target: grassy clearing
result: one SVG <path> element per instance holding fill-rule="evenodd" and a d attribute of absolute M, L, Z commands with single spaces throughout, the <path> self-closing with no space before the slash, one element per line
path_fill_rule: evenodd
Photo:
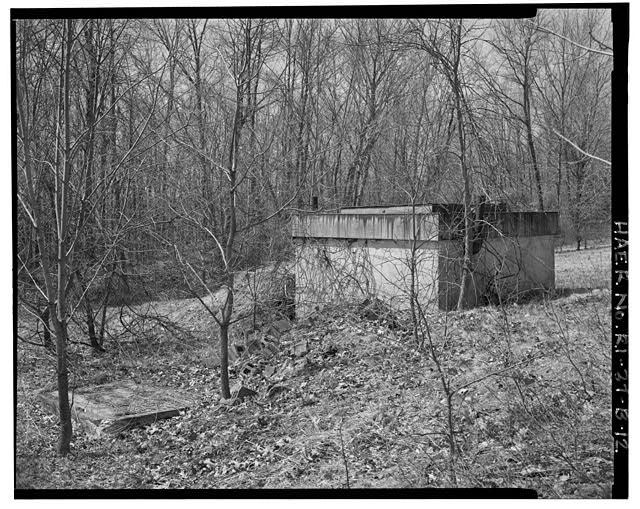
<path fill-rule="evenodd" d="M 556 252 L 555 260 L 556 280 L 556 288 L 561 289 L 565 288 L 572 289 L 611 288 L 611 246 L 600 246 L 579 251 L 573 250 Z"/>
<path fill-rule="evenodd" d="M 73 455 L 64 459 L 55 456 L 56 421 L 38 405 L 34 392 L 54 383 L 54 363 L 43 351 L 20 344 L 18 372 L 17 442 L 17 487 L 29 488 L 345 488 L 360 488 L 453 486 L 444 429 L 446 410 L 442 388 L 432 361 L 412 343 L 411 335 L 362 318 L 355 309 L 339 309 L 299 323 L 281 338 L 279 352 L 269 359 L 256 355 L 249 360 L 256 367 L 253 375 L 240 374 L 245 361 L 238 362 L 233 376 L 258 392 L 259 397 L 235 405 L 219 404 L 217 370 L 211 355 L 214 331 L 195 300 L 155 303 L 154 313 L 164 319 L 137 323 L 132 338 L 124 329 L 109 342 L 107 355 L 95 356 L 84 349 L 74 349 L 72 382 L 79 385 L 129 378 L 189 390 L 197 404 L 180 417 L 126 431 L 115 437 L 90 438 L 77 432 L 73 445 Z M 462 487 L 534 487 L 542 497 L 608 497 L 612 477 L 610 422 L 610 292 L 602 289 L 500 309 L 493 307 L 431 316 L 430 325 L 455 394 L 452 404 L 458 451 L 455 458 L 456 483 Z M 590 251 L 558 254 L 557 267 L 567 267 L 560 277 L 581 289 L 585 280 L 584 255 Z M 309 352 L 296 357 L 293 345 L 306 341 Z M 606 272 L 595 261 L 607 259 L 594 257 L 593 275 Z M 267 378 L 269 365 L 277 371 Z M 167 326 L 169 317 L 177 326 Z"/>

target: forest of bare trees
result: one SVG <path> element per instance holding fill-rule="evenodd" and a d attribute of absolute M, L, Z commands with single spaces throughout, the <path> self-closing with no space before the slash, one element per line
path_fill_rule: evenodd
<path fill-rule="evenodd" d="M 97 352 L 104 347 L 107 306 L 157 299 L 181 289 L 187 295 L 201 295 L 208 289 L 227 288 L 225 302 L 211 317 L 219 329 L 223 397 L 230 397 L 227 364 L 228 331 L 233 322 L 235 273 L 292 257 L 289 220 L 294 213 L 310 210 L 315 199 L 323 211 L 345 206 L 426 202 L 464 204 L 466 211 L 477 199 L 506 204 L 516 210 L 560 211 L 563 241 L 580 249 L 606 236 L 610 215 L 612 27 L 608 10 L 540 10 L 535 18 L 502 20 L 346 19 L 28 19 L 15 21 L 15 68 L 18 208 L 16 248 L 20 306 L 40 320 L 44 345 L 56 352 L 62 430 L 58 451 L 64 455 L 71 447 L 67 368 L 68 329 L 72 321 L 86 332 L 82 341 Z"/>
<path fill-rule="evenodd" d="M 260 20 L 25 20 L 16 22 L 16 98 L 18 114 L 19 256 L 25 270 L 32 270 L 42 252 L 53 252 L 55 240 L 64 240 L 78 286 L 95 284 L 93 269 L 119 269 L 152 263 L 163 256 L 159 245 L 178 244 L 205 273 L 220 270 L 223 254 L 216 244 L 234 243 L 235 263 L 244 265 L 285 252 L 287 217 L 291 210 L 309 209 L 314 195 L 324 209 L 361 204 L 406 202 L 406 176 L 418 174 L 432 201 L 462 202 L 464 192 L 511 204 L 515 208 L 561 211 L 566 242 L 582 243 L 599 234 L 609 215 L 611 26 L 609 17 L 596 10 L 566 10 L 552 16 L 542 10 L 535 19 L 450 21 L 396 20 Z"/>

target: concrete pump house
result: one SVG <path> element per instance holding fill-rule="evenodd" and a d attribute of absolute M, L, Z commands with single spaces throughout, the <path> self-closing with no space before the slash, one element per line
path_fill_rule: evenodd
<path fill-rule="evenodd" d="M 331 303 L 360 302 L 367 298 L 379 298 L 397 309 L 407 309 L 413 287 L 422 305 L 429 308 L 452 309 L 457 305 L 461 285 L 464 250 L 464 208 L 458 204 L 431 204 L 416 206 L 361 207 L 342 208 L 338 213 L 326 214 L 311 213 L 293 217 L 292 232 L 296 253 L 296 312 L 302 315 Z M 517 297 L 533 290 L 554 289 L 554 244 L 558 231 L 558 212 L 513 212 L 500 205 L 486 204 L 475 212 L 472 251 L 473 272 L 464 297 L 465 307 Z"/>

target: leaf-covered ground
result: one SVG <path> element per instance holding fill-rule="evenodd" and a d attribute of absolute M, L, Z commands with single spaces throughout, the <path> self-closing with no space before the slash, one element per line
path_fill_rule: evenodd
<path fill-rule="evenodd" d="M 155 316 L 132 322 L 112 316 L 123 328 L 106 346 L 109 352 L 97 356 L 83 347 L 72 349 L 72 383 L 78 386 L 127 379 L 188 390 L 196 404 L 181 416 L 94 439 L 77 431 L 71 456 L 62 459 L 55 454 L 56 418 L 41 408 L 35 394 L 44 388 L 54 388 L 54 362 L 47 352 L 28 345 L 19 344 L 17 389 L 16 484 L 18 488 L 247 488 L 519 487 L 534 488 L 543 497 L 608 497 L 613 476 L 610 428 L 610 291 L 601 289 L 501 308 L 488 307 L 457 313 L 436 313 L 429 317 L 429 330 L 447 383 L 454 395 L 451 409 L 456 448 L 453 459 L 447 439 L 448 408 L 440 375 L 429 352 L 417 346 L 410 331 L 364 317 L 358 308 L 336 309 L 297 323 L 276 341 L 278 350 L 262 349 L 235 361 L 232 378 L 259 393 L 255 398 L 232 402 L 220 401 L 213 337 L 216 331 L 196 300 L 157 303 L 138 312 Z"/>

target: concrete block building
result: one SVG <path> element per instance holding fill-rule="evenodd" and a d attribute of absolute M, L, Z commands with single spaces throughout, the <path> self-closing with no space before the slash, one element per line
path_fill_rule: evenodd
<path fill-rule="evenodd" d="M 367 298 L 379 298 L 397 309 L 407 309 L 413 288 L 423 306 L 429 308 L 454 309 L 460 294 L 464 251 L 464 208 L 459 204 L 429 204 L 418 206 L 348 207 L 331 214 L 310 213 L 293 217 L 292 232 L 296 253 L 295 273 L 296 281 L 296 312 L 300 316 L 331 303 L 360 302 Z M 472 248 L 473 273 L 464 298 L 465 307 L 472 307 L 486 302 L 514 298 L 533 290 L 554 288 L 554 242 L 558 232 L 558 214 L 554 212 L 511 212 L 501 205 L 482 205 L 475 215 Z"/>

